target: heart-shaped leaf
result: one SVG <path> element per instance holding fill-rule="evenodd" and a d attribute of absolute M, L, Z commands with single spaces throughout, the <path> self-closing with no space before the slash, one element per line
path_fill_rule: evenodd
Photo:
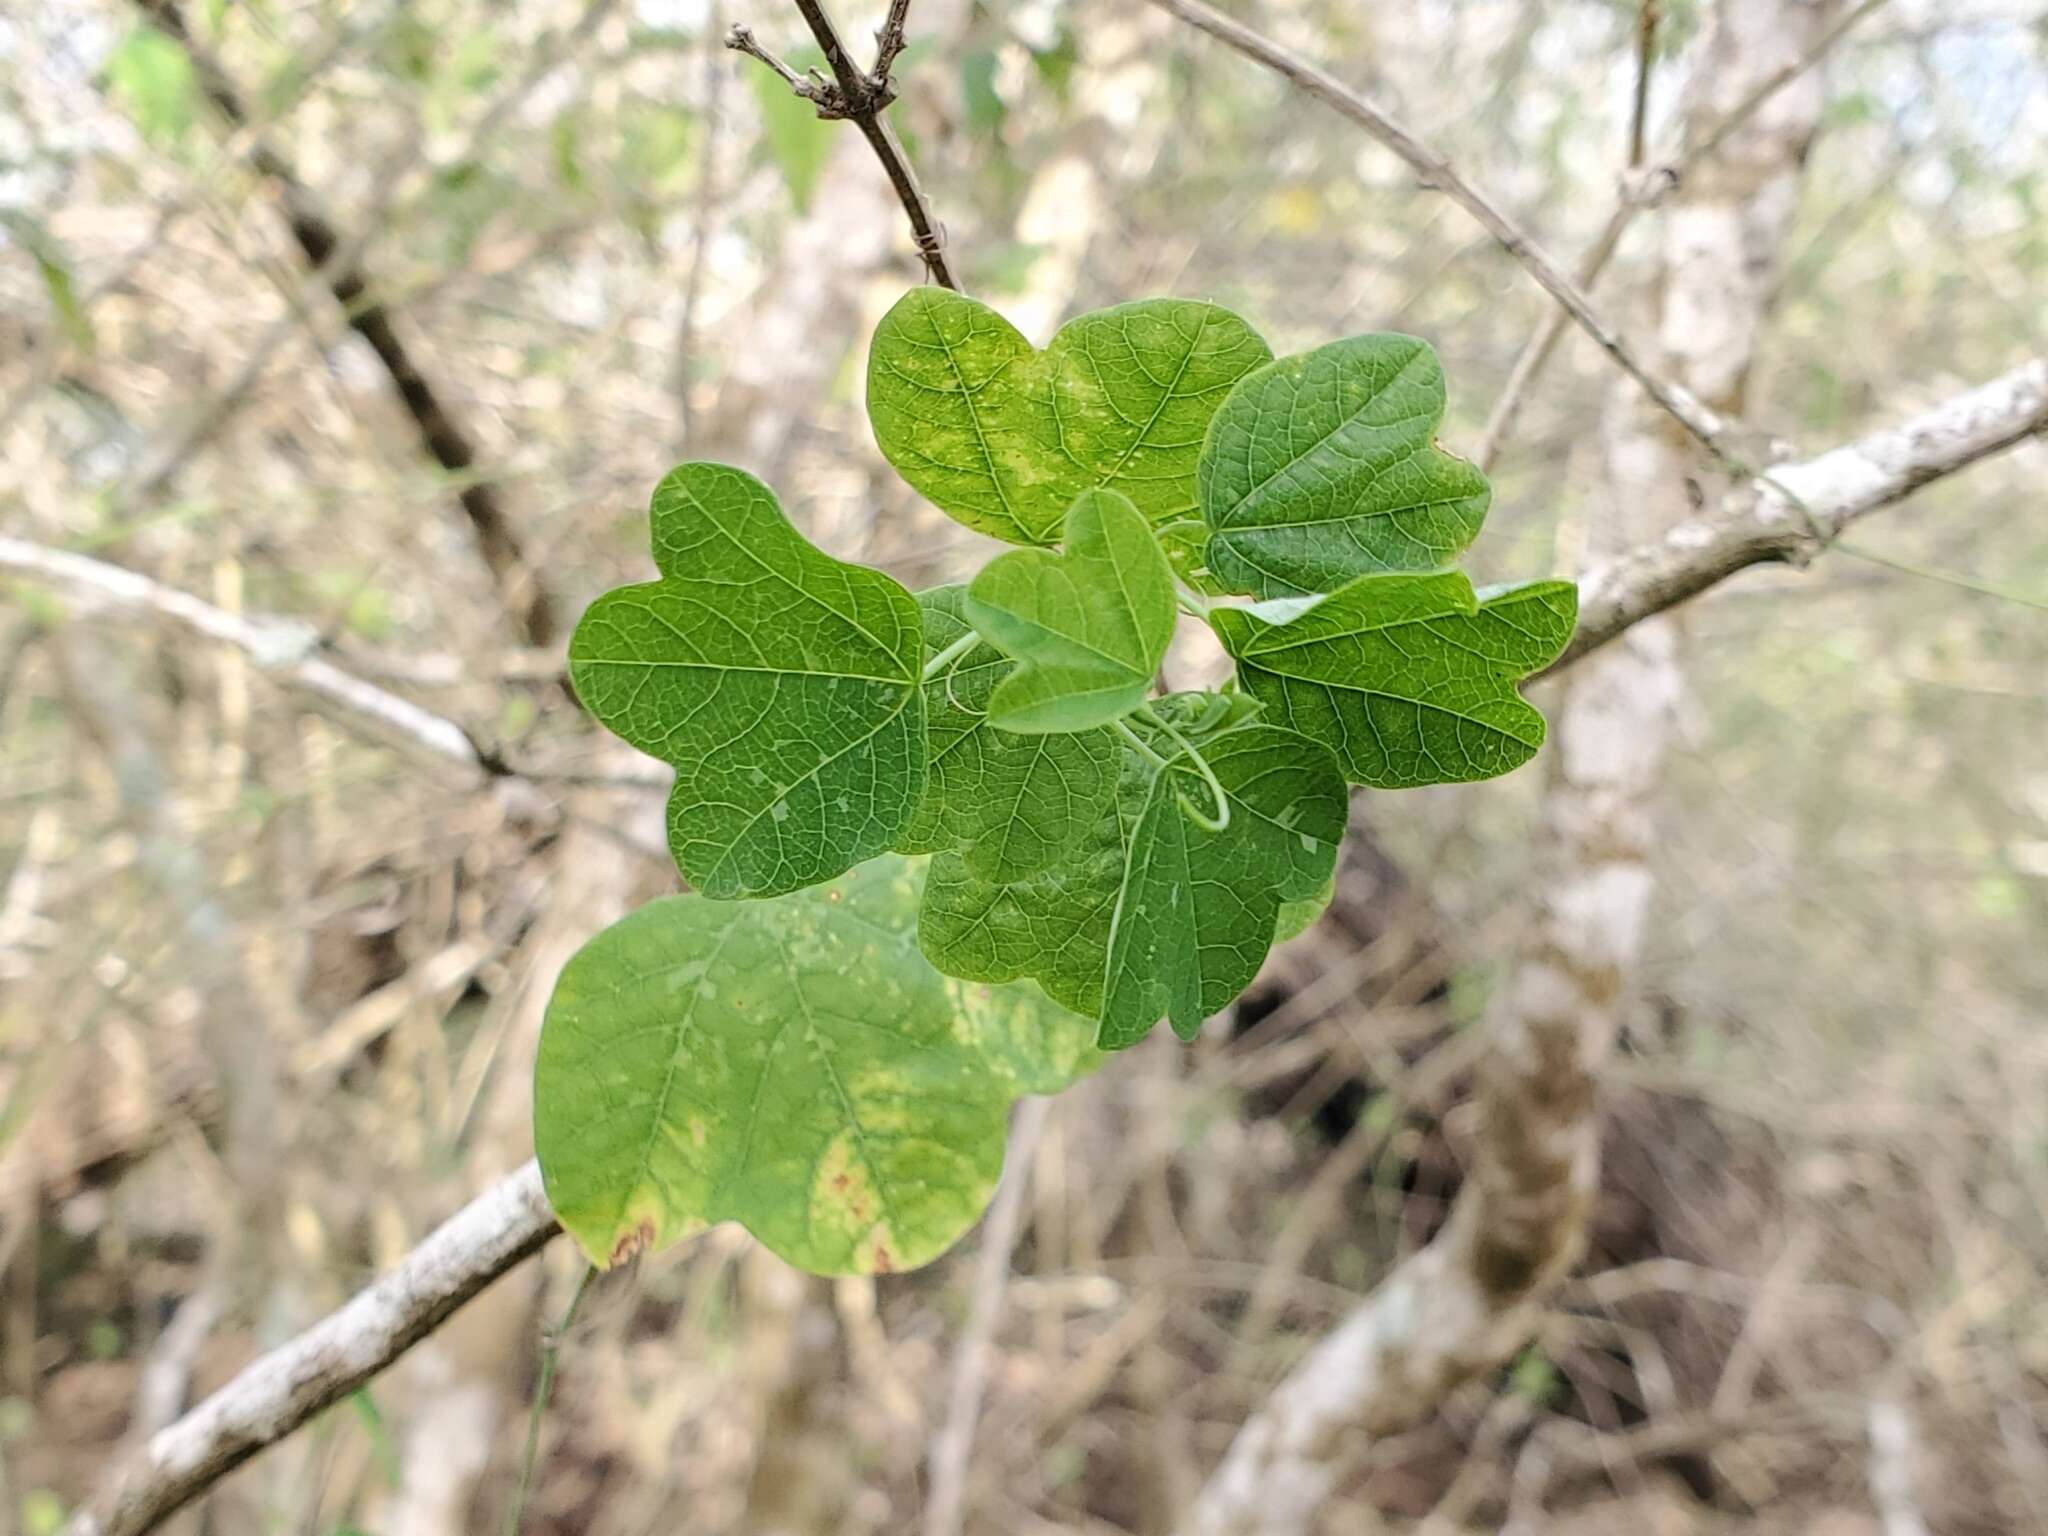
<path fill-rule="evenodd" d="M 826 886 L 767 902 L 721 903 L 693 895 L 656 900 L 594 937 L 564 968 L 545 1018 L 535 1078 L 535 1141 L 550 1202 L 563 1224 L 598 1265 L 673 1242 L 717 1221 L 736 1220 L 789 1263 L 820 1274 L 910 1269 L 944 1252 L 983 1212 L 1001 1170 L 1007 1107 L 1018 1095 L 1055 1092 L 1094 1065 L 1093 1026 L 1026 987 L 991 987 L 944 978 L 919 954 L 914 937 L 922 862 L 887 857 Z"/>
<path fill-rule="evenodd" d="M 1266 707 L 1266 717 L 1331 747 L 1351 781 L 1382 789 L 1483 779 L 1509 771 L 1531 758 L 1545 737 L 1544 719 L 1516 691 L 1516 681 L 1544 668 L 1563 651 L 1576 622 L 1576 589 L 1570 582 L 1542 582 L 1506 589 L 1481 602 L 1462 573 L 1365 576 L 1278 624 L 1252 610 L 1216 609 L 1210 622 L 1238 665 L 1239 684 Z"/>
<path fill-rule="evenodd" d="M 996 728 L 988 719 L 988 697 L 1014 664 L 985 640 L 970 648 L 925 684 L 929 770 L 924 794 L 897 849 L 910 854 L 959 848 L 972 872 L 997 881 L 1015 880 L 1047 866 L 1078 841 L 1101 814 L 1114 788 L 1119 748 L 1113 735 L 1103 727 L 1075 733 L 1020 734 Z M 961 613 L 966 588 L 953 584 L 917 594 L 924 618 L 926 655 L 935 657 L 972 632 Z"/>
<path fill-rule="evenodd" d="M 1172 573 L 1145 520 L 1128 499 L 1115 491 L 1090 491 L 1075 498 L 1065 524 L 1065 552 L 1016 551 L 991 560 L 968 586 L 964 613 L 977 630 L 1018 664 L 989 694 L 988 715 L 993 726 L 1015 732 L 1076 732 L 1117 721 L 1142 703 L 1172 638 L 1176 614 Z"/>
<path fill-rule="evenodd" d="M 802 539 L 761 482 L 728 466 L 692 462 L 670 473 L 652 499 L 652 543 L 660 581 L 608 591 L 590 606 L 570 639 L 569 676 L 588 710 L 619 737 L 678 770 L 668 813 L 669 842 L 683 874 L 700 893 L 717 898 L 772 896 L 825 880 L 893 846 L 923 791 L 924 752 L 921 631 L 916 603 L 896 582 L 877 572 L 833 560 Z"/>
<path fill-rule="evenodd" d="M 943 288 L 912 289 L 883 318 L 872 341 L 867 387 L 868 411 L 880 450 L 916 490 L 964 525 L 1012 543 L 1046 545 L 1058 541 L 1069 504 L 1083 491 L 1105 486 L 1124 492 L 1155 527 L 1193 514 L 1195 474 L 1205 428 L 1234 383 L 1271 359 L 1270 348 L 1243 320 L 1216 305 L 1182 300 L 1146 300 L 1092 313 L 1066 323 L 1041 353 L 993 309 Z"/>
<path fill-rule="evenodd" d="M 1180 741 L 1139 715 L 1132 726 L 1152 750 L 1127 747 L 1116 800 L 1076 850 L 1040 874 L 1007 884 L 976 877 L 955 854 L 934 859 L 920 919 L 920 943 L 936 965 L 951 974 L 992 982 L 1030 976 L 1063 1005 L 1102 1020 L 1098 1042 L 1105 1050 L 1132 1044 L 1167 1011 L 1187 1036 L 1251 982 L 1275 938 L 1285 902 L 1315 898 L 1331 877 L 1347 811 L 1343 778 L 1326 749 L 1261 721 L 1245 702 L 1212 695 L 1179 695 L 1154 702 L 1149 711 L 1174 726 Z M 1207 761 L 1230 806 L 1229 823 L 1213 833 L 1194 821 L 1180 802 L 1210 809 L 1212 792 L 1186 751 L 1189 744 Z"/>
<path fill-rule="evenodd" d="M 1476 466 L 1442 451 L 1434 440 L 1447 403 L 1443 374 L 1434 350 L 1416 338 L 1388 333 L 1357 336 L 1274 362 L 1241 381 L 1210 423 L 1199 466 L 1200 507 L 1212 533 L 1207 548 L 1207 569 L 1227 590 L 1267 597 L 1327 592 L 1366 572 L 1430 570 L 1444 565 L 1474 539 L 1490 502 L 1489 484 Z"/>

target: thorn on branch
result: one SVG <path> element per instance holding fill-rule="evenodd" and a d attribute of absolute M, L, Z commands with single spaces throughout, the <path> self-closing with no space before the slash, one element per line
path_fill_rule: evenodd
<path fill-rule="evenodd" d="M 726 47 L 755 59 L 775 72 L 790 88 L 794 94 L 814 104 L 821 119 L 847 118 L 850 111 L 837 85 L 828 81 L 814 69 L 801 74 L 759 43 L 749 27 L 736 23 L 730 28 L 725 43 Z"/>
<path fill-rule="evenodd" d="M 815 67 L 800 73 L 761 44 L 747 25 L 734 23 L 727 35 L 724 46 L 758 60 L 776 73 L 798 97 L 811 103 L 822 120 L 864 120 L 872 118 L 897 100 L 897 90 L 890 71 L 904 47 L 909 0 L 894 0 L 886 23 L 876 32 L 877 52 L 874 67 L 865 73 L 851 67 L 836 79 L 829 79 Z"/>
<path fill-rule="evenodd" d="M 895 90 L 891 76 L 894 63 L 906 45 L 906 29 L 910 0 L 892 0 L 884 25 L 876 32 L 877 48 L 874 65 L 869 75 L 870 86 L 878 99 L 878 108 L 895 98 Z"/>

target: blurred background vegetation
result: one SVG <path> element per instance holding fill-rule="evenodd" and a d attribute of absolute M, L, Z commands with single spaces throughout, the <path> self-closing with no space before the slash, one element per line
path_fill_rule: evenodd
<path fill-rule="evenodd" d="M 920 586 L 960 574 L 984 551 L 913 497 L 874 452 L 859 397 L 867 333 L 920 269 L 873 157 L 720 41 L 734 21 L 801 64 L 802 25 L 774 0 L 189 0 L 182 42 L 116 0 L 15 0 L 0 17 L 0 532 L 100 557 L 235 613 L 295 617 L 338 664 L 453 719 L 539 789 L 509 796 L 324 717 L 237 653 L 0 580 L 0 1529 L 47 1534 L 131 1437 L 331 1307 L 473 1190 L 530 1155 L 526 1082 L 539 1011 L 560 960 L 627 905 L 673 885 L 651 796 L 560 685 L 561 637 L 592 594 L 645 572 L 646 492 L 680 458 L 731 459 L 768 478 L 815 541 Z M 1661 805 L 1639 996 L 1607 1089 L 1608 1173 L 1590 1257 L 1525 1355 L 1363 1461 L 1326 1517 L 1329 1531 L 1877 1532 L 1860 1404 L 1880 1373 L 1912 1403 L 1919 1508 L 1942 1536 L 2048 1529 L 2048 540 L 2038 441 L 1873 519 L 1809 572 L 1745 575 L 1687 612 L 1688 690 Z M 1235 1022 L 1187 1050 L 1156 1039 L 1056 1103 L 1037 1147 L 964 1505 L 968 1530 L 1165 1532 L 1278 1375 L 1397 1257 L 1431 1234 L 1460 1175 L 1472 1033 L 1528 898 L 1538 772 L 1485 786 L 1365 798 L 1337 912 L 1281 953 Z M 1359 330 L 1429 337 L 1452 382 L 1447 444 L 1471 444 L 1549 300 L 1465 216 L 1348 125 L 1138 0 L 918 0 L 893 112 L 965 284 L 1040 341 L 1067 315 L 1151 293 L 1218 299 L 1289 350 Z M 916 1276 L 816 1283 L 726 1229 L 602 1283 L 566 1344 L 525 1528 L 596 1533 L 895 1531 L 912 1525 L 975 1277 L 974 1245 Z M 1742 409 L 1752 424 L 1813 452 L 1980 382 L 2048 346 L 2048 10 L 2017 0 L 1892 0 L 1858 21 L 1821 63 L 1827 103 Z M 1265 0 L 1256 21 L 1385 100 L 1560 253 L 1582 251 L 1613 209 L 1635 91 L 1638 6 L 1619 0 Z M 579 1274 L 561 1244 L 356 1398 L 230 1481 L 182 1530 L 431 1533 L 495 1529 L 510 1504 L 542 1336 Z M 1495 510 L 1470 562 L 1482 581 L 1579 571 L 1602 509 L 1594 460 L 1612 364 L 1569 334 L 1497 461 Z M 1651 144 L 1670 144 L 1706 0 L 1663 4 L 1647 104 Z M 366 333 L 378 313 L 471 452 L 430 451 Z M 1639 218 L 1599 291 L 1610 314 L 1638 314 L 1656 214 Z M 312 209 L 335 246 L 316 274 L 292 228 Z M 881 6 L 840 6 L 863 49 Z"/>

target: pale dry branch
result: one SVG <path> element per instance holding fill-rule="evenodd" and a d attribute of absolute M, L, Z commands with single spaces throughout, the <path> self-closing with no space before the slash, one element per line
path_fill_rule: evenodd
<path fill-rule="evenodd" d="M 350 674 L 321 656 L 318 631 L 302 621 L 234 614 L 181 591 L 110 563 L 0 534 L 0 570 L 46 583 L 100 610 L 167 621 L 188 632 L 238 650 L 281 685 L 321 701 L 350 724 L 375 737 L 454 765 L 480 781 L 496 772 L 467 732 L 458 724 Z"/>
<path fill-rule="evenodd" d="M 325 657 L 319 633 L 303 620 L 233 613 L 120 566 L 0 534 L 0 572 L 50 585 L 90 611 L 167 622 L 189 634 L 236 649 L 275 683 L 314 702 L 363 735 L 416 756 L 455 767 L 466 781 L 504 795 L 510 808 L 522 816 L 543 821 L 555 814 L 552 798 L 540 788 L 540 781 L 576 783 L 578 774 L 522 773 L 485 747 L 461 724 L 367 681 Z M 595 780 L 601 787 L 651 791 L 665 787 L 668 775 L 657 768 L 644 773 L 607 774 Z M 629 832 L 620 833 L 636 852 L 665 861 L 666 849 Z"/>
<path fill-rule="evenodd" d="M 1714 513 L 1681 524 L 1666 535 L 1593 569 L 1581 582 L 1579 629 L 1557 666 L 1567 666 L 1651 615 L 1667 610 L 1751 565 L 1775 562 L 1803 565 L 1863 516 L 1904 499 L 1915 490 L 2048 429 L 2048 358 L 2037 358 L 1979 387 L 1945 401 L 1892 428 L 1883 429 L 1808 460 L 1780 465 L 1736 487 Z"/>
<path fill-rule="evenodd" d="M 1885 1536 L 1929 1536 L 1929 1528 L 1915 1495 L 1915 1463 L 1918 1453 L 1918 1440 L 1909 1410 L 1901 1398 L 1880 1395 L 1872 1399 L 1867 1412 L 1870 1488 Z"/>
<path fill-rule="evenodd" d="M 1445 158 L 1372 101 L 1309 60 L 1198 0 L 1149 0 L 1154 5 L 1213 36 L 1362 127 L 1415 171 L 1422 184 L 1457 201 L 1494 239 L 1658 405 L 1719 458 L 1734 458 L 1727 421 L 1688 391 L 1656 376 L 1612 327 L 1600 317 L 1579 285 L 1506 213 Z"/>
<path fill-rule="evenodd" d="M 1850 29 L 1889 0 L 1863 0 L 1824 31 L 1805 52 L 1767 76 L 1710 126 L 1688 135 L 1677 157 L 1645 169 L 1634 152 L 1620 197 L 1604 226 L 1582 257 L 1574 275 L 1581 288 L 1590 292 L 1637 215 L 1682 184 L 1692 169 L 1724 143 L 1780 91 L 1818 64 Z M 1482 430 L 1473 458 L 1482 470 L 1491 471 L 1533 387 L 1558 343 L 1568 316 L 1564 309 L 1552 308 L 1518 356 Z M 1640 61 L 1634 117 L 1640 125 L 1646 96 L 1648 55 Z M 1643 15 L 1648 19 L 1652 8 L 1646 3 Z"/>
<path fill-rule="evenodd" d="M 544 1246 L 560 1229 L 544 1195 L 538 1165 L 531 1161 L 462 1208 L 407 1255 L 397 1266 L 305 1333 L 256 1360 L 205 1401 L 155 1435 L 118 1467 L 64 1528 L 65 1536 L 139 1536 L 191 1501 L 228 1472 L 350 1393 L 394 1361 L 494 1280 Z"/>
<path fill-rule="evenodd" d="M 1356 1446 L 1407 1429 L 1427 1418 L 1457 1386 L 1503 1363 L 1534 1334 L 1546 1298 L 1575 1260 L 1598 1174 L 1589 1074 L 1600 1044 L 1581 1040 L 1568 958 L 1539 951 L 1492 1014 L 1481 1081 L 1482 1138 L 1473 1169 L 1442 1233 L 1400 1266 L 1296 1367 L 1244 1426 L 1182 1527 L 1185 1536 L 1249 1536 L 1306 1531 Z M 2048 359 L 2041 359 L 1895 427 L 1750 482 L 1712 519 L 1695 522 L 1597 572 L 1585 585 L 1583 628 L 1561 666 L 1749 563 L 1809 556 L 1857 518 L 2048 426 Z M 1654 684 L 1657 656 L 1623 654 L 1583 707 L 1621 706 Z M 1668 630 L 1640 630 L 1646 653 L 1670 648 Z M 1599 780 L 1581 788 L 1588 794 L 1612 793 L 1616 786 Z"/>
<path fill-rule="evenodd" d="M 968 1474 L 988 1372 L 989 1358 L 1009 1281 L 1013 1252 L 1020 1232 L 1024 1197 L 1052 1101 L 1033 1097 L 1020 1103 L 1009 1136 L 1003 1177 L 984 1223 L 969 1318 L 955 1349 L 946 1417 L 928 1447 L 929 1491 L 923 1528 L 926 1536 L 959 1536 L 964 1519 Z"/>

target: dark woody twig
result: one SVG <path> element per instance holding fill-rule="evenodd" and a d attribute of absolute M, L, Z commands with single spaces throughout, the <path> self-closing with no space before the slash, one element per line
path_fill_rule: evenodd
<path fill-rule="evenodd" d="M 910 0 L 892 0 L 884 25 L 877 34 L 876 62 L 871 71 L 860 70 L 820 0 L 793 0 L 825 56 L 833 78 L 828 79 L 815 70 L 800 74 L 757 42 L 749 28 L 736 24 L 727 35 L 727 46 L 770 67 L 801 98 L 812 103 L 820 119 L 853 121 L 868 141 L 906 212 L 919 254 L 933 283 L 958 291 L 960 286 L 952 273 L 943 248 L 943 236 L 898 140 L 882 114 L 897 95 L 890 71 L 903 48 Z"/>
<path fill-rule="evenodd" d="M 448 397 L 427 377 L 400 333 L 391 309 L 372 297 L 372 285 L 350 242 L 293 167 L 273 146 L 259 138 L 250 146 L 249 164 L 276 185 L 290 231 L 312 273 L 323 275 L 349 326 L 374 350 L 419 435 L 423 449 L 445 471 L 466 481 L 456 495 L 492 576 L 515 610 L 514 616 L 529 644 L 544 645 L 552 640 L 558 624 L 552 601 L 533 568 L 496 482 L 476 476 L 478 454 L 473 437 Z M 179 0 L 134 0 L 149 22 L 184 48 L 204 92 L 227 125 L 239 130 L 251 121 L 242 92 L 220 64 L 189 31 Z"/>

